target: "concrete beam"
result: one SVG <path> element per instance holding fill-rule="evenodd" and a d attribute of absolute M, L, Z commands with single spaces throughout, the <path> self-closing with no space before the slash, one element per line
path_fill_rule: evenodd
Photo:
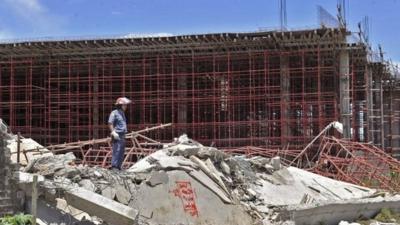
<path fill-rule="evenodd" d="M 70 184 L 59 184 L 53 183 L 57 189 L 63 190 L 57 192 L 56 196 L 64 198 L 67 202 L 67 203 L 75 208 L 83 211 L 92 216 L 96 216 L 102 219 L 109 224 L 128 225 L 136 224 L 135 223 L 138 216 L 138 211 L 130 207 L 124 205 L 95 193 L 89 191 L 83 188 L 71 186 Z M 33 180 L 33 174 L 19 172 L 18 175 L 20 179 L 20 188 L 25 191 L 27 196 L 30 196 L 30 187 Z M 47 200 L 49 195 L 54 195 L 54 188 L 39 187 L 39 194 L 43 195 Z M 44 176 L 39 176 L 38 181 L 45 181 Z"/>
<path fill-rule="evenodd" d="M 82 188 L 71 188 L 73 189 L 65 190 L 64 197 L 67 202 L 74 207 L 88 213 L 89 215 L 93 215 L 97 216 L 105 221 L 110 224 L 126 225 L 130 225 L 135 224 L 136 220 L 138 216 L 138 211 L 130 207 L 124 205 Z"/>
<path fill-rule="evenodd" d="M 317 225 L 321 224 L 332 225 L 337 225 L 341 220 L 350 221 L 355 221 L 361 217 L 370 218 L 375 216 L 383 208 L 390 208 L 396 212 L 400 212 L 400 197 L 399 196 L 395 197 L 382 198 L 380 197 L 369 199 L 353 200 L 330 203 L 316 203 L 315 205 L 293 206 L 285 212 L 281 213 L 282 219 L 289 219 L 294 221 L 296 225 Z"/>

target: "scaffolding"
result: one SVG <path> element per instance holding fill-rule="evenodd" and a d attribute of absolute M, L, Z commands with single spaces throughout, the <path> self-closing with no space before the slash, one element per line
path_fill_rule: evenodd
<path fill-rule="evenodd" d="M 109 134 L 106 123 L 116 97 L 125 96 L 134 101 L 127 113 L 129 130 L 138 130 L 164 123 L 172 123 L 171 127 L 151 133 L 150 138 L 166 143 L 184 133 L 206 145 L 227 148 L 254 146 L 269 149 L 301 149 L 330 122 L 338 120 L 343 122 L 350 140 L 367 142 L 371 140 L 378 121 L 370 121 L 377 112 L 369 103 L 380 105 L 376 97 L 371 98 L 371 92 L 379 78 L 369 79 L 367 75 L 369 70 L 366 47 L 361 43 L 350 44 L 346 42 L 347 30 L 322 28 L 313 30 L 275 32 L 229 33 L 163 37 L 127 38 L 113 39 L 11 43 L 0 45 L 1 54 L 0 69 L 0 115 L 12 129 L 37 140 L 46 145 L 103 138 Z M 398 86 L 393 86 L 392 104 L 384 107 L 396 107 L 394 102 L 399 101 Z M 399 136 L 398 126 L 384 132 L 393 139 Z M 399 111 L 393 110 L 389 117 L 391 121 L 399 121 Z M 389 89 L 382 88 L 383 94 L 390 93 Z"/>
<path fill-rule="evenodd" d="M 369 187 L 379 188 L 396 192 L 400 190 L 400 162 L 384 152 L 382 149 L 370 144 L 337 139 L 334 137 L 324 137 L 320 144 L 315 165 L 309 169 L 314 172 L 331 178 Z"/>

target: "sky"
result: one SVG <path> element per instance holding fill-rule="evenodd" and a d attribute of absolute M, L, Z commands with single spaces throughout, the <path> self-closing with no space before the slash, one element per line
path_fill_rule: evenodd
<path fill-rule="evenodd" d="M 0 0 L 0 39 L 7 40 L 19 39 L 18 40 L 45 38 L 54 38 L 59 39 L 70 38 L 101 37 L 134 35 L 170 35 L 200 33 L 229 32 L 241 32 L 256 31 L 260 29 L 268 29 L 279 28 L 279 0 Z M 348 0 L 347 11 L 347 17 L 349 28 L 353 31 L 358 31 L 357 25 L 366 15 L 369 19 L 371 43 L 374 49 L 381 43 L 386 58 L 390 58 L 395 62 L 400 62 L 400 0 Z M 287 29 L 297 29 L 314 28 L 319 25 L 318 19 L 317 6 L 321 6 L 335 16 L 337 0 L 287 0 Z"/>

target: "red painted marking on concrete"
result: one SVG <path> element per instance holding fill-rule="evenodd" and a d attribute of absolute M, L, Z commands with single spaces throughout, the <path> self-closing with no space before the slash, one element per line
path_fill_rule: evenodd
<path fill-rule="evenodd" d="M 191 185 L 190 181 L 176 181 L 177 186 L 176 187 L 172 192 L 173 194 L 181 199 L 183 206 L 184 211 L 194 217 L 198 217 L 199 214 L 195 200 L 195 194 L 194 190 L 191 186 Z"/>

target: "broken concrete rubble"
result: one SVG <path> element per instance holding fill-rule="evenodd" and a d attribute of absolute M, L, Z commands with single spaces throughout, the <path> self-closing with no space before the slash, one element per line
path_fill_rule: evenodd
<path fill-rule="evenodd" d="M 79 184 L 79 185 L 87 190 L 94 192 L 96 192 L 96 187 L 91 180 L 87 179 L 84 179 L 80 181 Z"/>
<path fill-rule="evenodd" d="M 117 185 L 115 190 L 116 194 L 116 200 L 121 203 L 125 205 L 128 205 L 131 198 L 132 197 L 129 191 L 122 186 L 121 185 Z"/>
<path fill-rule="evenodd" d="M 238 224 L 265 224 L 290 223 L 291 218 L 287 216 L 300 206 L 325 204 L 338 201 L 352 201 L 365 198 L 375 198 L 376 190 L 363 187 L 331 179 L 293 167 L 285 167 L 281 165 L 279 157 L 272 158 L 235 156 L 229 155 L 215 148 L 207 147 L 185 137 L 181 137 L 163 148 L 147 156 L 125 171 L 116 172 L 97 167 L 77 166 L 75 157 L 70 154 L 43 157 L 35 160 L 28 166 L 26 170 L 44 175 L 47 180 L 60 183 L 60 179 L 71 187 L 78 187 L 103 196 L 107 199 L 116 201 L 137 211 L 137 217 L 138 224 Z"/>
<path fill-rule="evenodd" d="M 157 171 L 152 173 L 150 178 L 147 180 L 147 184 L 153 187 L 160 184 L 164 184 L 168 183 L 169 179 L 167 173 L 164 171 Z"/>
<path fill-rule="evenodd" d="M 53 155 L 45 156 L 31 160 L 24 170 L 25 172 L 36 173 L 44 176 L 53 177 L 54 175 L 59 176 L 68 177 L 66 178 L 71 178 L 79 174 L 80 171 L 74 166 L 76 158 L 73 153 L 69 153 L 61 155 Z"/>
<path fill-rule="evenodd" d="M 100 194 L 109 199 L 114 200 L 116 195 L 116 190 L 113 188 L 109 186 L 105 186 L 107 187 L 103 187 L 105 188 L 101 190 Z"/>
<path fill-rule="evenodd" d="M 25 166 L 29 164 L 29 162 L 37 158 L 40 158 L 44 156 L 51 156 L 54 154 L 32 139 L 30 138 L 25 138 L 21 137 L 20 140 L 20 157 L 19 155 L 20 160 L 19 164 L 20 164 Z M 11 161 L 15 163 L 17 163 L 18 153 L 18 142 L 17 144 L 18 138 L 14 137 L 15 138 L 11 138 L 8 142 L 7 146 L 11 153 Z"/>

